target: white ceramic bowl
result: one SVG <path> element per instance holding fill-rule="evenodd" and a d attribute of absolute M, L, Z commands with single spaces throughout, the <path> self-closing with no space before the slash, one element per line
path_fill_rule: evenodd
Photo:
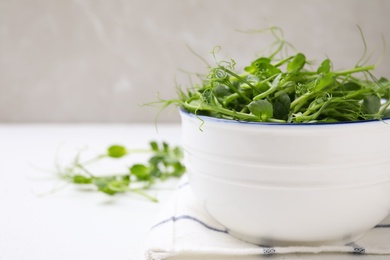
<path fill-rule="evenodd" d="M 301 245 L 319 245 L 342 244 L 358 240 L 367 231 L 383 220 L 390 212 L 390 120 L 324 124 L 283 124 L 238 122 L 201 116 L 204 124 L 194 115 L 181 110 L 183 142 L 191 189 L 209 214 L 228 229 L 230 234 L 244 240 L 255 244 L 272 246 Z"/>

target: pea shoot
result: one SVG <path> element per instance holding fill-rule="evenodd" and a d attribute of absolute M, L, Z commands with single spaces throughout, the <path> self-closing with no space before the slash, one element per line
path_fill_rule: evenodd
<path fill-rule="evenodd" d="M 284 123 L 305 123 L 354 121 L 375 119 L 380 120 L 390 115 L 390 81 L 383 77 L 378 79 L 373 76 L 374 65 L 359 64 L 367 51 L 354 67 L 346 70 L 338 71 L 333 71 L 333 65 L 330 59 L 325 59 L 317 66 L 313 67 L 304 53 L 295 51 L 294 55 L 285 56 L 286 48 L 290 46 L 284 39 L 279 27 L 270 29 L 276 39 L 272 45 L 277 47 L 270 55 L 257 58 L 241 70 L 235 70 L 236 62 L 232 59 L 228 61 L 216 61 L 216 66 L 208 66 L 209 72 L 201 78 L 201 83 L 194 85 L 185 91 L 179 90 L 177 99 L 167 100 L 161 100 L 165 107 L 173 103 L 194 114 L 241 121 Z"/>
<path fill-rule="evenodd" d="M 185 173 L 185 167 L 181 160 L 183 157 L 182 149 L 179 147 L 171 147 L 166 142 L 158 143 L 153 141 L 149 143 L 150 149 L 144 150 L 131 150 L 121 145 L 111 145 L 104 154 L 99 155 L 92 159 L 87 161 L 81 162 L 80 155 L 76 156 L 71 164 L 64 168 L 59 170 L 60 177 L 68 182 L 78 185 L 88 185 L 94 187 L 97 191 L 102 192 L 108 195 L 114 195 L 119 193 L 132 192 L 143 196 L 157 203 L 157 199 L 144 192 L 151 187 L 157 182 L 166 180 L 170 178 L 178 178 Z M 146 163 L 137 163 L 132 165 L 128 168 L 128 172 L 121 174 L 107 174 L 103 176 L 95 174 L 88 169 L 89 165 L 97 162 L 103 159 L 110 159 L 114 160 L 137 153 L 146 153 L 151 155 Z"/>

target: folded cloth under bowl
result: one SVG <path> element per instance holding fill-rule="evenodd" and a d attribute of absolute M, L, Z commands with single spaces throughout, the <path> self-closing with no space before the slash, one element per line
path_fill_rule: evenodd
<path fill-rule="evenodd" d="M 167 203 L 159 214 L 150 232 L 145 253 L 148 260 L 153 260 L 166 259 L 173 256 L 184 257 L 198 256 L 204 258 L 216 256 L 242 256 L 299 253 L 338 253 L 343 254 L 348 253 L 381 255 L 390 254 L 390 215 L 382 222 L 366 233 L 364 237 L 357 242 L 339 246 L 329 246 L 307 247 L 302 246 L 292 247 L 265 247 L 245 242 L 235 238 L 229 234 L 228 230 L 209 216 L 197 202 L 194 197 L 188 182 L 187 176 L 183 176 L 174 195 Z"/>

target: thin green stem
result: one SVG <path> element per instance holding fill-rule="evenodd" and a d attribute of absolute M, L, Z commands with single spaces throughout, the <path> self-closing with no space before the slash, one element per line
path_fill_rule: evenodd
<path fill-rule="evenodd" d="M 142 153 L 149 153 L 153 151 L 150 149 L 130 149 L 132 150 L 127 150 L 128 155 L 129 154 Z"/>
<path fill-rule="evenodd" d="M 220 66 L 220 69 L 224 70 L 227 73 L 234 77 L 242 82 L 246 83 L 249 86 L 253 89 L 255 89 L 255 86 L 251 85 L 253 84 L 251 83 L 244 78 L 239 75 L 235 73 L 230 70 L 229 70 L 224 67 Z"/>
<path fill-rule="evenodd" d="M 100 155 L 99 155 L 82 163 L 84 165 L 94 163 L 104 158 L 108 157 L 108 155 L 104 154 Z"/>
<path fill-rule="evenodd" d="M 75 166 L 80 169 L 82 170 L 88 175 L 92 178 L 96 178 L 94 175 L 81 164 L 80 163 L 76 163 Z"/>
<path fill-rule="evenodd" d="M 202 111 L 209 111 L 216 112 L 238 119 L 248 121 L 258 122 L 262 122 L 259 117 L 256 116 L 252 114 L 249 114 L 235 111 L 220 107 L 212 107 L 207 105 L 203 105 L 199 107 L 191 106 L 190 104 L 186 103 L 183 106 L 187 109 L 191 111 L 201 110 Z M 287 121 L 272 118 L 268 118 L 266 122 L 271 122 L 284 123 Z"/>
<path fill-rule="evenodd" d="M 370 66 L 360 67 L 356 67 L 353 69 L 345 70 L 341 71 L 337 71 L 333 73 L 337 76 L 338 76 L 351 74 L 361 72 L 372 70 L 376 69 L 374 65 L 368 65 Z"/>
<path fill-rule="evenodd" d="M 144 197 L 149 199 L 153 202 L 157 203 L 158 201 L 158 199 L 144 192 L 140 189 L 129 189 L 129 191 L 136 193 Z"/>
<path fill-rule="evenodd" d="M 268 96 L 273 93 L 277 90 L 278 90 L 281 76 L 281 74 L 275 74 L 275 79 L 272 83 L 271 87 L 266 91 L 258 95 L 253 98 L 254 101 L 266 98 Z M 276 84 L 275 82 L 276 80 Z"/>
<path fill-rule="evenodd" d="M 274 67 L 278 67 L 282 65 L 288 61 L 294 58 L 296 56 L 289 56 L 289 57 L 282 60 L 278 62 L 273 65 Z"/>
<path fill-rule="evenodd" d="M 256 116 L 255 115 L 238 112 L 224 108 L 220 107 L 213 107 L 206 105 L 197 106 L 193 106 L 188 103 L 184 103 L 183 107 L 184 106 L 187 109 L 191 111 L 198 111 L 196 110 L 207 111 L 218 112 L 232 117 L 235 118 L 246 120 L 259 121 L 259 118 Z"/>
<path fill-rule="evenodd" d="M 286 123 L 286 120 L 271 118 L 267 118 L 267 122 L 280 123 Z"/>
<path fill-rule="evenodd" d="M 375 68 L 375 65 L 368 65 L 370 66 L 359 67 L 355 67 L 352 69 L 332 72 L 337 76 L 350 76 L 350 74 L 352 74 L 361 72 L 365 72 L 376 69 Z M 301 73 L 299 74 L 306 75 L 313 75 L 313 77 L 309 77 L 306 79 L 316 78 L 318 77 L 318 73 L 315 71 L 301 71 Z"/>
<path fill-rule="evenodd" d="M 238 90 L 237 88 L 233 86 L 230 82 L 226 82 L 226 84 L 231 90 L 237 94 L 242 98 L 246 100 L 247 102 L 251 102 L 252 100 L 243 93 L 239 91 Z"/>
<path fill-rule="evenodd" d="M 239 95 L 236 93 L 234 93 L 228 96 L 224 99 L 224 105 L 226 106 L 231 102 L 237 99 L 238 97 L 239 99 Z"/>
<path fill-rule="evenodd" d="M 309 93 L 305 94 L 296 99 L 291 103 L 290 108 L 291 109 L 292 109 L 294 113 L 298 111 L 305 103 L 307 99 L 309 99 L 311 95 L 312 94 Z"/>
<path fill-rule="evenodd" d="M 283 49 L 285 42 L 284 40 L 280 40 L 278 48 L 268 57 L 271 59 L 272 59 Z"/>

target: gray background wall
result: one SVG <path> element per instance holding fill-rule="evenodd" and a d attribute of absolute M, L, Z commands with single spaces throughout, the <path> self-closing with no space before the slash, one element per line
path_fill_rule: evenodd
<path fill-rule="evenodd" d="M 254 59 L 256 53 L 271 43 L 267 35 L 239 33 L 235 30 L 259 29 L 275 25 L 284 29 L 286 39 L 310 58 L 320 60 L 327 55 L 333 60 L 336 69 L 353 67 L 363 51 L 363 45 L 356 25 L 360 25 L 363 30 L 370 50 L 377 49 L 371 63 L 378 61 L 383 48 L 381 33 L 390 47 L 390 1 L 385 0 L 182 0 L 25 0 L 0 0 L 0 122 L 153 122 L 158 109 L 138 105 L 157 99 L 157 91 L 163 99 L 175 97 L 175 79 L 185 87 L 189 80 L 178 69 L 197 72 L 206 72 L 205 65 L 188 50 L 187 45 L 211 62 L 210 51 L 217 45 L 222 46 L 222 57 L 228 58 L 233 57 L 238 63 L 244 65 Z M 386 55 L 374 75 L 390 77 L 390 54 Z M 159 121 L 178 121 L 177 113 L 162 113 Z"/>

